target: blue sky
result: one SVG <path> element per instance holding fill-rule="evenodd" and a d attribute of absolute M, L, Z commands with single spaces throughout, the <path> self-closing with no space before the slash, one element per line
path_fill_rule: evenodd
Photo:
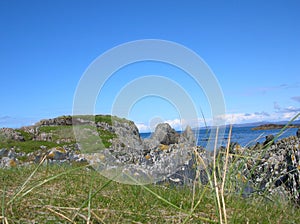
<path fill-rule="evenodd" d="M 81 1 L 75 0 L 29 1 L 1 0 L 0 5 L 0 93 L 1 97 L 0 126 L 16 127 L 32 123 L 42 118 L 48 118 L 66 114 L 72 114 L 73 97 L 80 79 L 89 65 L 100 55 L 112 48 L 125 42 L 143 39 L 160 39 L 172 41 L 185 46 L 194 51 L 209 65 L 219 82 L 224 94 L 228 119 L 235 123 L 242 123 L 263 120 L 288 120 L 300 110 L 300 1 L 150 1 Z M 176 81 L 188 92 L 203 111 L 206 118 L 210 120 L 209 102 L 205 101 L 205 94 L 198 87 L 194 85 L 187 75 L 175 68 L 157 63 L 140 63 L 122 69 L 112 76 L 100 92 L 95 108 L 95 113 L 106 114 L 111 113 L 111 106 L 115 97 L 130 81 L 145 75 L 160 75 Z M 134 120 L 141 130 L 149 130 L 149 125 L 156 120 L 168 121 L 177 129 L 180 123 L 178 110 L 166 99 L 150 96 L 135 103 L 128 114 L 128 118 Z"/>

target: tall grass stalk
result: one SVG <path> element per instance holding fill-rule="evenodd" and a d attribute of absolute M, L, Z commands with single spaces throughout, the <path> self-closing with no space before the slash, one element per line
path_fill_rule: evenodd
<path fill-rule="evenodd" d="M 229 135 L 227 144 L 226 151 L 225 162 L 223 170 L 223 175 L 221 189 L 221 196 L 223 207 L 224 220 L 225 224 L 227 224 L 227 218 L 226 207 L 225 203 L 224 194 L 226 178 L 228 164 L 229 156 L 229 151 L 231 139 L 232 129 L 232 125 L 230 125 Z"/>
<path fill-rule="evenodd" d="M 221 202 L 220 201 L 219 190 L 217 176 L 217 172 L 216 157 L 217 147 L 218 137 L 219 127 L 216 128 L 216 133 L 214 149 L 213 160 L 213 169 L 214 187 L 216 196 L 218 211 L 219 219 L 221 224 L 223 223 L 222 212 Z"/>
<path fill-rule="evenodd" d="M 45 155 L 40 162 L 36 168 L 30 175 L 22 185 L 19 190 L 8 203 L 8 205 L 14 201 L 18 196 L 25 188 L 28 183 L 36 173 L 47 157 L 46 155 Z"/>
<path fill-rule="evenodd" d="M 6 186 L 4 186 L 2 198 L 1 203 L 1 209 L 2 207 L 1 211 L 2 217 L 1 215 L 2 223 L 3 224 L 7 222 L 7 220 L 5 216 L 5 200 Z"/>

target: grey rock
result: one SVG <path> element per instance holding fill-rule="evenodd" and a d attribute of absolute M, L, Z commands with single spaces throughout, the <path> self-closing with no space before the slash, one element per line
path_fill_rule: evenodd
<path fill-rule="evenodd" d="M 188 144 L 190 146 L 195 146 L 196 144 L 196 137 L 190 126 L 187 126 L 185 130 L 180 136 L 179 142 L 182 143 Z"/>
<path fill-rule="evenodd" d="M 300 161 L 300 139 L 293 136 L 280 140 L 272 146 L 260 151 L 254 151 L 250 149 L 245 149 L 245 154 L 243 155 L 248 157 L 247 163 L 243 162 L 236 164 L 242 167 L 244 165 L 243 175 L 253 183 L 253 188 L 261 192 L 267 192 L 271 195 L 280 194 L 280 198 L 283 194 L 287 198 L 291 198 L 295 203 L 300 204 L 300 171 L 299 167 Z"/>
<path fill-rule="evenodd" d="M 270 143 L 274 140 L 274 136 L 272 135 L 268 135 L 267 137 L 266 135 L 266 139 L 263 144 L 264 145 L 266 145 Z"/>
<path fill-rule="evenodd" d="M 64 125 L 72 125 L 72 116 L 61 116 L 63 117 L 59 117 L 51 119 L 45 119 L 40 121 L 35 125 L 38 126 L 47 126 Z"/>
<path fill-rule="evenodd" d="M 0 131 L 0 141 L 14 140 L 15 141 L 25 141 L 24 137 L 18 132 L 11 128 L 1 128 Z"/>
<path fill-rule="evenodd" d="M 49 153 L 47 157 L 49 158 L 47 159 L 54 160 L 63 160 L 67 159 L 67 153 L 65 149 L 58 147 L 54 148 L 52 148 Z"/>
<path fill-rule="evenodd" d="M 300 129 L 299 127 L 296 133 L 296 135 L 299 139 L 300 137 Z"/>
<path fill-rule="evenodd" d="M 141 138 L 140 137 L 138 129 L 134 123 L 132 122 L 125 122 L 113 121 L 113 128 L 112 126 L 113 131 L 117 136 L 118 141 L 112 141 L 117 143 L 112 147 L 114 148 L 118 148 L 118 150 L 123 150 L 124 152 L 124 148 L 130 148 L 135 149 L 135 150 L 140 152 L 144 149 Z"/>
<path fill-rule="evenodd" d="M 179 134 L 167 123 L 161 123 L 156 126 L 155 131 L 150 138 L 151 140 L 156 141 L 161 144 L 168 145 L 178 143 L 179 139 Z"/>
<path fill-rule="evenodd" d="M 17 153 L 12 149 L 10 150 L 9 151 L 7 156 L 12 159 L 16 158 L 17 157 Z"/>
<path fill-rule="evenodd" d="M 40 133 L 34 137 L 34 140 L 37 141 L 52 141 L 52 133 L 47 133 L 44 132 Z"/>
<path fill-rule="evenodd" d="M 14 159 L 7 157 L 3 157 L 0 161 L 0 168 L 7 168 L 14 167 L 16 166 L 18 162 L 17 160 L 13 158 Z"/>
<path fill-rule="evenodd" d="M 0 158 L 5 157 L 7 157 L 9 152 L 10 151 L 5 148 L 2 149 L 0 149 Z"/>

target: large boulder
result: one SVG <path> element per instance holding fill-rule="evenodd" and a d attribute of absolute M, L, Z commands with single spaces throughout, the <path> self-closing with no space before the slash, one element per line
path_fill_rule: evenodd
<path fill-rule="evenodd" d="M 160 144 L 169 145 L 178 143 L 180 135 L 167 123 L 161 123 L 156 126 L 155 131 L 152 135 L 151 138 L 151 140 L 156 141 Z"/>
<path fill-rule="evenodd" d="M 299 127 L 296 133 L 296 135 L 299 139 L 300 137 L 300 129 Z"/>
<path fill-rule="evenodd" d="M 134 123 L 130 121 L 125 121 L 119 122 L 121 121 L 114 120 L 113 122 L 113 126 L 110 128 L 112 132 L 116 134 L 117 136 L 117 138 L 124 148 L 133 148 L 140 151 L 143 149 L 142 145 L 142 141 L 140 137 L 138 129 Z"/>

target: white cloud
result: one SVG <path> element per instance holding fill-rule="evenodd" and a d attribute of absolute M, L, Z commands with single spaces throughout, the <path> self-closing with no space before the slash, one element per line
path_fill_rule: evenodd
<path fill-rule="evenodd" d="M 226 124 L 237 124 L 250 123 L 264 121 L 269 122 L 288 121 L 297 115 L 297 108 L 291 107 L 289 107 L 281 110 L 280 114 L 278 111 L 272 114 L 262 111 L 263 112 L 245 113 L 232 113 L 219 116 L 214 120 L 210 118 L 207 118 L 204 123 L 204 119 L 199 117 L 197 121 L 193 120 L 187 120 L 173 119 L 162 121 L 165 123 L 169 123 L 171 127 L 177 130 L 184 130 L 188 124 L 190 126 L 193 128 L 200 127 L 204 127 L 205 125 L 209 126 L 217 124 L 221 125 Z M 137 126 L 140 132 L 149 132 L 154 131 L 149 126 L 142 123 L 136 123 Z"/>
<path fill-rule="evenodd" d="M 225 119 L 225 123 L 228 124 L 235 124 L 250 123 L 264 121 L 271 122 L 287 120 L 291 120 L 298 113 L 293 110 L 296 108 L 289 108 L 289 111 L 283 111 L 280 113 L 276 112 L 276 113 L 271 114 L 264 112 L 244 113 L 237 113 L 227 114 L 222 116 L 222 119 Z"/>
<path fill-rule="evenodd" d="M 199 126 L 199 122 L 197 121 L 189 121 L 182 119 L 182 120 L 177 118 L 176 119 L 162 120 L 159 123 L 167 123 L 173 128 L 178 131 L 186 130 L 185 129 L 187 125 L 188 125 L 194 128 Z M 140 133 L 154 132 L 155 130 L 155 128 L 158 123 L 154 126 L 151 124 L 148 125 L 144 123 L 139 123 L 136 123 L 137 128 L 138 128 Z"/>
<path fill-rule="evenodd" d="M 277 102 L 274 102 L 274 108 L 276 111 L 276 113 L 280 113 L 281 114 L 286 113 L 290 114 L 288 113 L 294 113 L 296 115 L 298 113 L 300 113 L 300 108 L 295 107 L 293 106 L 289 106 L 284 108 L 280 106 Z"/>
<path fill-rule="evenodd" d="M 140 133 L 147 133 L 151 131 L 149 126 L 146 125 L 142 123 L 137 123 L 136 125 L 139 130 Z"/>

